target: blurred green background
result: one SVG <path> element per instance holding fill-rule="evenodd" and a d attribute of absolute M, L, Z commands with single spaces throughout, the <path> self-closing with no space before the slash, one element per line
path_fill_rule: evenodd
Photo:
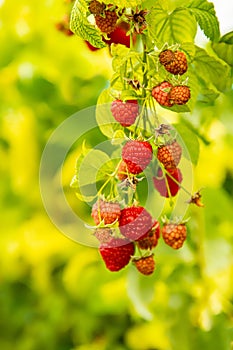
<path fill-rule="evenodd" d="M 99 257 L 98 250 L 80 245 L 63 236 L 51 223 L 43 207 L 40 195 L 38 178 L 40 158 L 47 140 L 58 125 L 73 113 L 81 109 L 95 104 L 99 94 L 104 88 L 111 73 L 111 59 L 107 49 L 92 52 L 76 37 L 67 37 L 55 29 L 55 25 L 70 8 L 61 1 L 47 0 L 16 1 L 0 1 L 0 34 L 1 44 L 0 67 L 0 175 L 1 248 L 0 261 L 0 348 L 4 350 L 197 350 L 230 350 L 233 339 L 233 266 L 232 262 L 233 223 L 232 219 L 233 207 L 233 91 L 219 97 L 215 105 L 198 105 L 192 121 L 210 143 L 209 147 L 202 143 L 200 160 L 195 170 L 195 189 L 203 188 L 204 209 L 190 207 L 189 235 L 187 245 L 179 252 L 171 252 L 170 248 L 162 247 L 157 251 L 158 269 L 152 277 L 139 276 L 132 267 L 118 273 L 108 272 Z M 73 175 L 77 149 L 69 155 L 64 168 L 64 181 L 67 188 Z M 71 191 L 69 197 L 75 207 L 75 195 Z"/>

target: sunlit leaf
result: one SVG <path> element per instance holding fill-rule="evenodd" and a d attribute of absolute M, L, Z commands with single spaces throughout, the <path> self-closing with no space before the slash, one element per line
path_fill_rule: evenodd
<path fill-rule="evenodd" d="M 195 71 L 199 79 L 206 81 L 208 83 L 212 83 L 219 91 L 223 92 L 228 88 L 230 81 L 230 69 L 228 65 L 219 60 L 214 57 L 209 55 L 204 49 L 197 47 L 196 50 L 196 54 L 194 59 L 195 67 Z"/>
<path fill-rule="evenodd" d="M 233 66 L 233 31 L 224 35 L 219 41 L 219 42 L 212 43 L 212 47 L 216 54 L 223 60 L 231 66 Z"/>
<path fill-rule="evenodd" d="M 186 8 L 178 8 L 170 13 L 167 9 L 165 9 L 161 2 L 157 2 L 150 12 L 147 17 L 148 26 L 148 30 L 150 35 L 156 42 L 173 44 L 175 43 L 192 42 L 196 34 L 197 27 L 195 19 Z"/>
<path fill-rule="evenodd" d="M 209 2 L 206 0 L 192 0 L 187 3 L 187 6 L 192 14 L 194 15 L 201 29 L 204 31 L 205 35 L 213 41 L 217 41 L 219 39 L 220 33 L 219 26 L 219 22 L 217 17 L 215 11 L 213 3 Z"/>
<path fill-rule="evenodd" d="M 200 149 L 198 138 L 192 130 L 182 123 L 177 123 L 179 124 L 174 124 L 174 126 L 184 143 L 186 147 L 188 152 L 184 152 L 184 156 L 188 159 L 192 159 L 191 160 L 194 165 L 197 165 Z"/>
<path fill-rule="evenodd" d="M 93 46 L 98 48 L 102 48 L 106 46 L 107 45 L 103 42 L 101 34 L 99 30 L 95 28 L 95 26 L 88 22 L 87 17 L 88 7 L 88 3 L 84 0 L 76 0 L 71 12 L 70 25 L 71 30 L 76 34 L 82 38 L 82 39 L 87 41 Z"/>

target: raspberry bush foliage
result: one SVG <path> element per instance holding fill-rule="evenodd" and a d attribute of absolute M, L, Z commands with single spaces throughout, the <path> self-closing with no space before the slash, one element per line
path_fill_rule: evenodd
<path fill-rule="evenodd" d="M 173 1 L 163 0 L 102 1 L 75 0 L 70 16 L 70 30 L 96 49 L 107 47 L 112 58 L 112 76 L 106 89 L 102 91 L 98 99 L 96 109 L 96 118 L 99 129 L 107 140 L 107 147 L 88 149 L 83 142 L 82 152 L 77 161 L 75 174 L 71 186 L 75 189 L 78 199 L 88 204 L 91 208 L 89 228 L 99 246 L 99 251 L 107 269 L 117 272 L 130 263 L 139 273 L 150 276 L 157 269 L 156 253 L 164 243 L 175 250 L 181 249 L 187 237 L 193 233 L 186 229 L 187 210 L 189 205 L 196 205 L 200 211 L 203 205 L 199 189 L 193 189 L 186 179 L 192 175 L 186 167 L 197 166 L 200 142 L 208 143 L 195 122 L 195 116 L 198 106 L 211 106 L 219 96 L 228 91 L 230 84 L 230 76 L 229 53 L 219 49 L 224 37 L 220 39 L 219 23 L 212 3 L 206 0 Z M 122 24 L 126 28 L 125 35 L 129 40 L 129 45 L 114 43 L 110 35 Z M 209 41 L 210 50 L 196 45 L 195 37 L 199 26 Z"/>

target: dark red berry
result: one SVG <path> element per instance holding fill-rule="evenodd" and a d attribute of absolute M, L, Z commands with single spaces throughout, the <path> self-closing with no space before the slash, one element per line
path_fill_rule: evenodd
<path fill-rule="evenodd" d="M 127 165 L 129 172 L 133 174 L 138 174 L 142 172 L 149 164 L 152 159 L 152 147 L 149 142 L 145 141 L 141 141 L 133 140 L 132 141 L 128 141 L 123 147 L 122 152 L 122 157 L 124 161 Z"/>
<path fill-rule="evenodd" d="M 157 246 L 159 237 L 160 237 L 160 226 L 158 221 L 155 221 L 151 230 L 137 240 L 139 248 L 142 249 L 150 249 L 150 250 Z"/>
<path fill-rule="evenodd" d="M 190 89 L 188 86 L 182 85 L 178 85 L 173 87 L 172 88 L 170 92 L 170 102 L 175 104 L 182 105 L 187 103 L 191 96 Z"/>
<path fill-rule="evenodd" d="M 119 44 L 124 45 L 129 48 L 130 48 L 130 35 L 127 35 L 128 30 L 129 32 L 130 27 L 128 23 L 124 22 L 120 22 L 115 28 L 113 32 L 112 32 L 108 35 L 109 39 L 110 40 L 103 39 L 108 45 L 115 44 Z M 136 41 L 136 35 L 133 35 L 133 43 L 137 42 Z"/>
<path fill-rule="evenodd" d="M 85 43 L 89 49 L 89 50 L 94 52 L 95 51 L 99 50 L 99 48 L 95 47 L 87 41 L 85 41 Z"/>
<path fill-rule="evenodd" d="M 112 230 L 109 228 L 102 228 L 100 227 L 96 229 L 94 233 L 94 236 L 98 239 L 100 243 L 106 243 L 110 241 L 112 237 Z"/>
<path fill-rule="evenodd" d="M 118 18 L 118 17 L 115 11 L 111 11 L 108 10 L 104 11 L 104 15 L 99 15 L 95 16 L 96 25 L 97 25 L 100 30 L 104 33 L 109 34 L 114 31 L 115 27 L 116 29 L 116 25 Z"/>
<path fill-rule="evenodd" d="M 155 100 L 162 106 L 169 107 L 171 107 L 173 104 L 170 99 L 170 93 L 172 86 L 173 85 L 166 81 L 165 81 L 160 84 L 156 86 L 152 89 L 152 95 Z"/>
<path fill-rule="evenodd" d="M 151 230 L 151 229 L 153 225 L 153 221 L 151 216 L 149 212 L 144 208 L 140 206 L 134 206 L 126 208 L 125 207 L 122 211 L 121 209 L 121 214 L 119 220 L 119 228 L 121 233 L 127 238 L 131 240 L 137 240 Z"/>
<path fill-rule="evenodd" d="M 154 259 L 153 254 L 152 255 L 144 257 L 142 257 L 138 259 L 134 259 L 133 262 L 136 267 L 138 271 L 144 275 L 151 275 L 154 271 L 155 267 L 155 263 Z"/>
<path fill-rule="evenodd" d="M 115 202 L 108 202 L 101 199 L 98 199 L 96 203 L 93 205 L 92 210 L 91 216 L 92 216 L 94 220 L 96 225 L 97 225 L 102 221 L 104 221 L 104 224 L 110 224 L 119 219 L 121 212 L 119 203 Z"/>
<path fill-rule="evenodd" d="M 112 238 L 106 243 L 102 243 L 99 248 L 99 251 L 104 261 L 107 268 L 111 271 L 118 271 L 125 267 L 130 261 L 131 260 L 131 256 L 133 256 L 135 251 L 134 243 L 122 238 Z"/>
<path fill-rule="evenodd" d="M 175 168 L 179 164 L 181 157 L 182 153 L 182 149 L 179 143 L 176 140 L 172 141 L 172 142 L 162 146 L 158 147 L 157 157 L 159 161 L 163 164 L 165 168 Z"/>
<path fill-rule="evenodd" d="M 119 122 L 122 126 L 127 127 L 133 124 L 134 124 L 135 121 L 139 113 L 139 106 L 137 100 L 129 100 L 124 102 L 121 100 L 115 100 L 114 102 L 113 100 L 111 107 L 111 111 L 115 120 Z"/>
<path fill-rule="evenodd" d="M 167 244 L 173 248 L 174 249 L 178 249 L 182 247 L 187 235 L 187 230 L 185 224 L 179 224 L 167 223 L 169 224 L 165 224 L 162 229 L 162 235 L 165 242 Z"/>
<path fill-rule="evenodd" d="M 184 74 L 187 70 L 188 68 L 186 56 L 183 52 L 179 51 L 164 50 L 164 51 L 160 53 L 159 59 L 161 64 L 163 64 L 166 70 L 174 75 L 180 75 Z"/>
<path fill-rule="evenodd" d="M 96 0 L 92 0 L 89 5 L 89 10 L 92 14 L 97 15 L 98 15 L 102 14 L 104 10 L 106 7 L 107 6 L 103 3 L 100 3 L 100 2 Z"/>
<path fill-rule="evenodd" d="M 120 181 L 121 181 L 125 180 L 128 176 L 128 171 L 126 163 L 122 160 L 120 163 L 120 164 L 118 168 L 117 176 Z"/>
<path fill-rule="evenodd" d="M 157 189 L 161 196 L 169 198 L 169 190 L 171 197 L 175 196 L 178 192 L 180 188 L 179 184 L 181 184 L 182 180 L 182 174 L 179 168 L 171 168 L 167 169 L 168 174 L 164 176 L 163 172 L 161 168 L 159 168 L 156 177 L 153 177 L 154 187 Z"/>

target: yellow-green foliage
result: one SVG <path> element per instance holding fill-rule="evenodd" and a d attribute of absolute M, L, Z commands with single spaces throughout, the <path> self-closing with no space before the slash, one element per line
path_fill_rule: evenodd
<path fill-rule="evenodd" d="M 212 142 L 210 146 L 202 146 L 200 161 L 195 170 L 196 181 L 194 189 L 204 186 L 203 193 L 204 208 L 191 208 L 189 214 L 193 217 L 189 224 L 188 241 L 183 250 L 175 254 L 167 247 L 160 244 L 157 255 L 158 267 L 153 277 L 139 277 L 133 266 L 116 274 L 108 272 L 101 261 L 97 250 L 73 242 L 61 234 L 50 221 L 42 204 L 39 189 L 39 163 L 43 148 L 53 130 L 66 118 L 78 110 L 95 104 L 99 94 L 105 86 L 110 75 L 111 60 L 107 49 L 92 53 L 81 40 L 75 37 L 67 37 L 55 30 L 55 24 L 70 7 L 61 1 L 29 0 L 12 2 L 0 1 L 1 50 L 0 61 L 0 176 L 1 247 L 0 262 L 0 348 L 4 350 L 87 350 L 228 350 L 233 339 L 232 322 L 233 279 L 232 248 L 233 170 L 232 166 L 233 132 L 232 124 L 233 98 L 232 92 L 218 100 L 216 105 L 205 108 L 201 105 L 192 118 L 196 118 L 197 127 L 202 123 L 201 133 Z M 70 154 L 64 167 L 64 184 L 70 204 L 84 216 L 88 216 L 88 209 L 83 210 L 73 193 L 68 188 L 74 172 L 75 159 L 79 151 L 75 149 Z"/>

